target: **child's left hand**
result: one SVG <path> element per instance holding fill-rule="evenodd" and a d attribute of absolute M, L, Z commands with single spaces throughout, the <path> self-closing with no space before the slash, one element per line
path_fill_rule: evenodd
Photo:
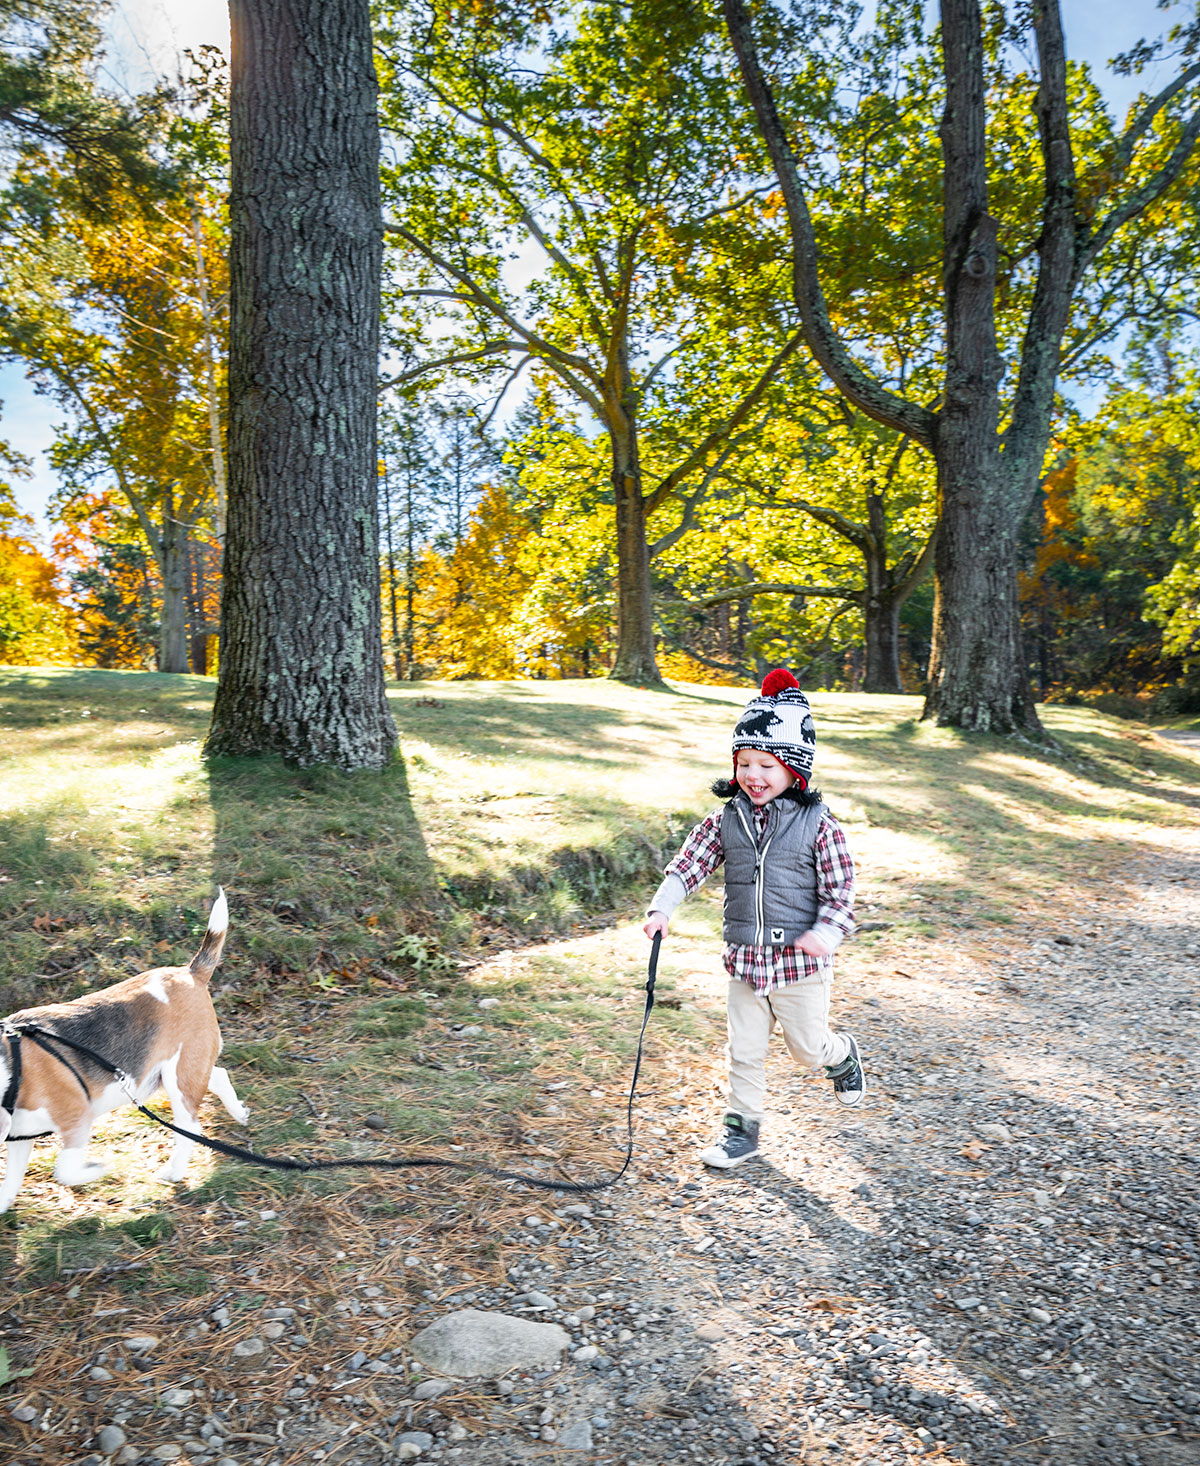
<path fill-rule="evenodd" d="M 823 958 L 829 956 L 833 950 L 833 944 L 815 931 L 810 929 L 799 937 L 795 944 L 798 949 L 815 958 Z"/>

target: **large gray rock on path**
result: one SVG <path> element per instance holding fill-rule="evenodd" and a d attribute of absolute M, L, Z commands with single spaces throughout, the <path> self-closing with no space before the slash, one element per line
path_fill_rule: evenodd
<path fill-rule="evenodd" d="M 541 1323 L 500 1313 L 466 1309 L 448 1314 L 420 1331 L 410 1342 L 411 1353 L 425 1365 L 444 1374 L 462 1378 L 495 1378 L 514 1370 L 542 1367 L 558 1361 L 570 1343 L 570 1335 L 557 1324 Z"/>

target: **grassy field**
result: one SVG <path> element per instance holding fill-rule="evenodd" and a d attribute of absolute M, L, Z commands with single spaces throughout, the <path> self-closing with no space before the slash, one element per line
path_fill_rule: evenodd
<path fill-rule="evenodd" d="M 713 799 L 706 786 L 729 768 L 729 732 L 743 698 L 736 691 L 693 687 L 652 693 L 605 682 L 424 684 L 390 688 L 404 759 L 385 774 L 350 776 L 199 758 L 213 684 L 203 679 L 114 672 L 0 672 L 0 1001 L 4 1009 L 73 996 L 152 965 L 185 960 L 197 943 L 217 884 L 228 890 L 233 918 L 228 955 L 215 983 L 231 1075 L 254 1114 L 250 1130 L 259 1148 L 359 1154 L 435 1142 L 522 1163 L 607 1164 L 619 1137 L 646 952 L 636 921 L 667 854 Z M 901 951 L 909 941 L 965 942 L 1054 907 L 1083 884 L 1104 882 L 1163 826 L 1197 825 L 1200 760 L 1141 729 L 1078 707 L 1044 710 L 1060 752 L 923 726 L 918 699 L 817 694 L 818 781 L 847 827 L 861 869 L 859 950 Z M 475 1182 L 456 1181 L 436 1198 L 400 1178 L 299 1182 L 201 1158 L 193 1166 L 200 1184 L 175 1194 L 151 1181 L 165 1144 L 138 1115 L 123 1113 L 101 1124 L 101 1146 L 114 1171 L 97 1186 L 72 1194 L 50 1181 L 53 1147 L 38 1146 L 4 1258 L 33 1287 L 81 1276 L 114 1289 L 128 1267 L 168 1298 L 204 1288 L 242 1243 L 261 1252 L 270 1221 L 233 1234 L 211 1218 L 257 1218 L 289 1194 L 293 1229 L 271 1265 L 294 1268 L 295 1227 L 333 1237 L 350 1267 L 388 1217 L 436 1219 L 439 1206 L 483 1218 L 502 1203 Z M 686 974 L 665 962 L 665 1004 L 651 1034 L 655 1064 L 719 1063 L 720 1015 L 671 990 Z M 719 916 L 713 897 L 687 907 L 677 929 L 716 948 Z"/>

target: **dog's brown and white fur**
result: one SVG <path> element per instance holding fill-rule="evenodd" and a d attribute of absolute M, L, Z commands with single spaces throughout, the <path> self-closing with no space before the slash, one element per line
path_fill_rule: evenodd
<path fill-rule="evenodd" d="M 223 1044 L 208 986 L 220 958 L 228 926 L 228 907 L 222 890 L 213 906 L 202 946 L 186 967 L 155 968 L 74 1001 L 21 1010 L 6 1020 L 11 1025 L 27 1024 L 64 1035 L 106 1059 L 133 1078 L 137 1100 L 143 1103 L 161 1088 L 167 1094 L 176 1126 L 198 1133 L 197 1110 L 206 1091 L 212 1091 L 239 1124 L 249 1118 L 224 1068 L 215 1065 Z M 0 1109 L 0 1142 L 10 1135 L 29 1137 L 54 1129 L 63 1141 L 54 1169 L 55 1179 L 68 1186 L 87 1184 L 105 1174 L 107 1167 L 86 1158 L 92 1127 L 96 1118 L 130 1101 L 129 1095 L 107 1072 L 69 1048 L 60 1049 L 87 1085 L 87 1095 L 73 1071 L 27 1038 L 21 1042 L 21 1084 L 11 1114 Z M 20 1138 L 7 1143 L 7 1166 L 0 1192 L 0 1214 L 8 1210 L 20 1190 L 33 1145 L 33 1138 Z M 174 1183 L 183 1178 L 195 1142 L 176 1135 L 171 1158 L 158 1177 Z M 0 1096 L 6 1095 L 12 1072 L 12 1038 L 0 1042 Z"/>

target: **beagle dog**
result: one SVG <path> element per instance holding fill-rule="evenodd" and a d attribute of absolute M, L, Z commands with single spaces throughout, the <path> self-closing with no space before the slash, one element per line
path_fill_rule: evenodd
<path fill-rule="evenodd" d="M 215 1064 L 223 1046 L 209 990 L 210 979 L 220 959 L 228 927 L 228 908 L 223 890 L 219 890 L 200 949 L 187 966 L 152 969 L 74 1001 L 21 1010 L 0 1023 L 0 1141 L 7 1141 L 7 1165 L 0 1193 L 0 1214 L 8 1210 L 20 1190 L 35 1138 L 56 1131 L 62 1140 L 53 1175 L 63 1185 L 78 1186 L 97 1180 L 108 1168 L 86 1158 L 94 1120 L 131 1100 L 143 1103 L 161 1088 L 167 1093 L 175 1125 L 198 1134 L 197 1110 L 206 1091 L 212 1091 L 237 1123 L 246 1122 L 249 1112 L 239 1100 L 225 1069 Z M 158 1174 L 162 1181 L 182 1180 L 195 1142 L 176 1135 L 170 1159 Z M 118 1078 L 88 1057 L 89 1052 L 122 1071 Z"/>

